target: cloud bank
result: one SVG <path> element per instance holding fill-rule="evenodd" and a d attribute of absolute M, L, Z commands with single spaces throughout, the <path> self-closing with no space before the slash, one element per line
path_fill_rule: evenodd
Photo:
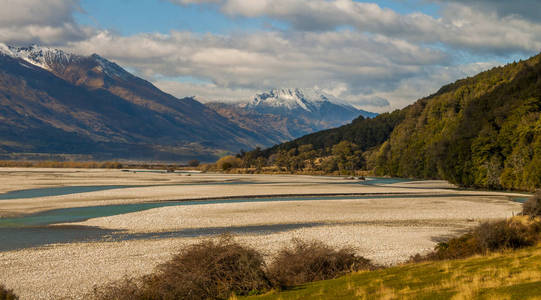
<path fill-rule="evenodd" d="M 179 6 L 202 5 L 232 18 L 264 18 L 278 22 L 284 26 L 241 31 L 226 34 L 208 33 L 204 34 L 175 29 L 166 34 L 145 33 L 123 36 L 108 30 L 81 26 L 74 21 L 73 14 L 82 10 L 78 0 L 8 0 L 8 9 L 0 10 L 0 42 L 19 44 L 36 42 L 83 54 L 97 53 L 135 71 L 165 90 L 179 96 L 196 96 L 205 101 L 229 101 L 248 100 L 250 95 L 272 88 L 281 87 L 320 88 L 359 107 L 381 111 L 399 108 L 433 92 L 441 85 L 486 69 L 509 57 L 532 55 L 541 50 L 541 17 L 541 5 L 524 0 L 516 0 L 511 7 L 508 1 L 431 0 L 441 8 L 437 15 L 430 15 L 419 12 L 401 13 L 377 4 L 347 0 L 170 0 Z"/>

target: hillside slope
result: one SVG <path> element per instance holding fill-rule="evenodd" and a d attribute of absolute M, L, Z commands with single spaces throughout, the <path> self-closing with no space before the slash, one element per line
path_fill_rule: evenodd
<path fill-rule="evenodd" d="M 404 118 L 404 111 L 397 110 L 391 113 L 387 113 L 381 114 L 374 118 L 365 118 L 361 116 L 352 121 L 351 123 L 340 127 L 316 132 L 291 141 L 269 148 L 262 152 L 268 155 L 281 151 L 289 151 L 303 145 L 311 145 L 325 155 L 330 153 L 330 149 L 335 145 L 344 140 L 357 144 L 361 150 L 366 151 L 373 147 L 378 146 L 387 140 L 393 130 Z"/>
<path fill-rule="evenodd" d="M 408 264 L 375 271 L 355 273 L 332 280 L 325 280 L 298 286 L 282 292 L 272 292 L 266 295 L 239 298 L 242 299 L 280 299 L 284 300 L 303 299 L 537 299 L 541 291 L 541 248 L 535 247 L 522 250 L 458 260 L 432 262 L 428 263 Z"/>
<path fill-rule="evenodd" d="M 0 153 L 22 152 L 90 154 L 99 159 L 126 158 L 141 159 L 186 159 L 196 156 L 204 160 L 214 160 L 216 152 L 227 150 L 232 151 L 266 145 L 266 137 L 239 127 L 203 104 L 191 98 L 179 99 L 163 92 L 150 83 L 129 73 L 117 65 L 97 55 L 87 57 L 69 54 L 58 50 L 38 47 L 22 48 L 8 47 L 4 45 L 0 48 Z"/>
<path fill-rule="evenodd" d="M 306 159 L 301 150 L 308 149 L 321 157 L 331 157 L 345 148 L 351 158 L 355 150 L 364 151 L 363 157 L 368 161 L 356 167 L 374 168 L 376 175 L 415 178 L 444 179 L 461 186 L 496 189 L 532 190 L 541 187 L 541 54 L 527 60 L 492 69 L 470 78 L 463 79 L 443 87 L 437 92 L 393 113 L 382 114 L 372 119 L 359 118 L 344 126 L 311 134 L 292 141 L 275 146 L 259 153 L 268 159 L 274 154 L 279 154 L 280 161 L 293 162 Z M 289 163 L 289 171 L 297 171 L 307 165 L 314 165 L 314 159 L 309 163 Z M 333 167 L 320 169 L 334 172 L 339 169 L 343 172 L 343 168 Z M 343 144 L 338 148 L 333 147 L 344 141 L 355 144 Z"/>
<path fill-rule="evenodd" d="M 541 186 L 541 54 L 526 61 L 511 64 L 481 73 L 474 77 L 461 80 L 444 87 L 433 96 L 420 100 L 404 110 L 407 116 L 393 131 L 389 139 L 379 150 L 376 170 L 378 174 L 402 177 L 431 178 L 441 178 L 460 185 L 487 188 L 500 188 L 530 190 Z"/>

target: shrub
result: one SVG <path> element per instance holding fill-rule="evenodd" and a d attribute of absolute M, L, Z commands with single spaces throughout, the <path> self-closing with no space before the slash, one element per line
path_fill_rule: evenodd
<path fill-rule="evenodd" d="M 481 248 L 486 251 L 493 251 L 501 249 L 516 249 L 534 245 L 539 238 L 540 228 L 540 224 L 536 222 L 523 222 L 523 220 L 519 218 L 513 218 L 515 219 L 493 222 L 486 222 L 477 227 L 474 232 L 475 237 L 478 241 Z"/>
<path fill-rule="evenodd" d="M 189 246 L 184 249 L 170 261 L 160 266 L 157 273 L 142 278 L 139 282 L 129 279 L 110 285 L 101 290 L 94 290 L 94 298 L 103 299 L 228 299 L 232 294 L 239 295 L 247 295 L 267 290 L 271 286 L 264 272 L 264 262 L 261 254 L 257 251 L 234 242 L 230 236 L 224 236 L 216 241 L 209 240 Z"/>
<path fill-rule="evenodd" d="M 200 165 L 200 161 L 196 159 L 191 159 L 193 160 L 188 161 L 188 166 L 192 167 L 196 167 Z"/>
<path fill-rule="evenodd" d="M 221 158 L 216 162 L 216 166 L 218 170 L 222 170 L 226 171 L 232 168 L 239 168 L 242 162 L 239 158 L 229 155 Z"/>
<path fill-rule="evenodd" d="M 102 287 L 94 287 L 93 294 L 91 298 L 97 299 L 110 300 L 128 300 L 157 299 L 157 298 L 146 297 L 145 293 L 148 292 L 141 288 L 142 283 L 130 278 L 126 278 L 120 281 L 112 283 Z"/>
<path fill-rule="evenodd" d="M 220 168 L 224 171 L 226 171 L 232 168 L 234 166 L 229 162 L 225 162 L 222 164 L 222 168 Z"/>
<path fill-rule="evenodd" d="M 411 261 L 439 260 L 464 258 L 478 254 L 484 254 L 490 251 L 495 251 L 505 249 L 517 249 L 533 245 L 541 239 L 541 224 L 536 220 L 530 220 L 523 217 L 517 217 L 507 220 L 495 221 L 482 223 L 470 232 L 459 237 L 450 239 L 449 241 L 440 243 L 436 246 L 434 251 L 424 256 L 418 254 L 410 258 Z"/>
<path fill-rule="evenodd" d="M 541 189 L 538 189 L 535 194 L 535 195 L 528 199 L 523 205 L 523 210 L 522 215 L 527 215 L 532 217 L 541 216 Z"/>
<path fill-rule="evenodd" d="M 5 288 L 6 287 L 0 284 L 0 300 L 15 300 L 19 299 L 18 297 L 12 290 Z"/>
<path fill-rule="evenodd" d="M 318 241 L 313 241 L 307 242 L 294 239 L 292 247 L 287 247 L 279 251 L 277 255 L 268 269 L 268 276 L 276 287 L 285 287 L 304 283 L 319 280 L 331 279 L 352 271 L 360 270 L 373 269 L 374 267 L 369 260 L 355 255 L 354 249 L 348 247 L 336 250 Z"/>

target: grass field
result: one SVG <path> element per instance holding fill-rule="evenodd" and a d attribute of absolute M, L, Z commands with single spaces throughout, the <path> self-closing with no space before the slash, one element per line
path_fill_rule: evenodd
<path fill-rule="evenodd" d="M 468 259 L 409 264 L 376 271 L 355 273 L 332 280 L 321 281 L 299 286 L 280 292 L 271 292 L 264 295 L 249 297 L 241 299 L 399 299 L 541 299 L 541 246 L 521 250 L 474 257 Z"/>

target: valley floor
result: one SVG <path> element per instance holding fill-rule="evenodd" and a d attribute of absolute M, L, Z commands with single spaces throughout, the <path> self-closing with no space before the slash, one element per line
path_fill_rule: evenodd
<path fill-rule="evenodd" d="M 118 235 L 104 236 L 96 241 L 62 243 L 0 252 L 0 282 L 13 290 L 25 299 L 83 298 L 92 288 L 126 276 L 138 276 L 149 273 L 159 264 L 167 260 L 183 246 L 217 233 L 230 231 L 236 233 L 238 240 L 261 250 L 270 258 L 277 249 L 286 245 L 294 238 L 321 240 L 334 246 L 355 246 L 358 253 L 378 263 L 389 265 L 404 262 L 410 255 L 430 251 L 441 238 L 459 234 L 483 220 L 509 217 L 521 210 L 520 204 L 510 201 L 510 197 L 525 197 L 521 194 L 459 190 L 442 181 L 410 181 L 369 185 L 336 177 L 201 174 L 174 174 L 143 172 L 123 172 L 119 170 L 33 169 L 6 168 L 0 170 L 0 191 L 66 186 L 93 186 L 108 185 L 123 186 L 115 189 L 42 197 L 0 200 L 0 214 L 7 217 L 63 208 L 189 199 L 204 199 L 222 197 L 251 196 L 241 202 L 232 200 L 215 203 L 204 202 L 155 208 L 133 212 L 93 218 L 76 223 L 47 225 L 47 230 L 65 226 L 79 226 L 74 228 L 98 228 L 140 238 L 117 239 Z M 273 198 L 259 199 L 252 196 L 293 195 L 326 195 L 343 195 L 333 197 Z"/>

